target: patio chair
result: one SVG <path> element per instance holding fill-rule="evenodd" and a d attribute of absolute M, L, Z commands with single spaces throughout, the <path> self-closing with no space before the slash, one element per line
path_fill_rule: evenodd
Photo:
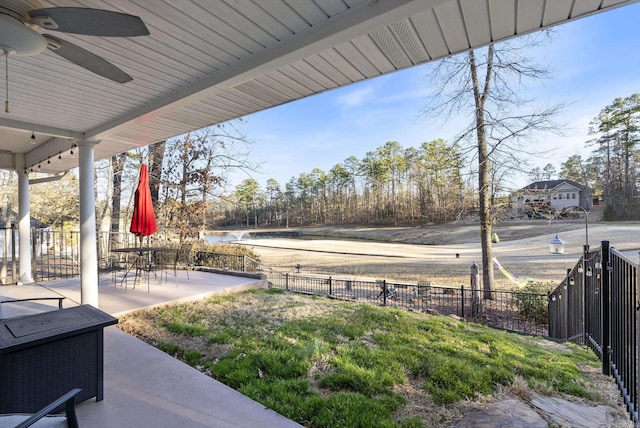
<path fill-rule="evenodd" d="M 153 262 L 153 268 L 159 271 L 159 279 L 161 283 L 163 275 L 164 274 L 165 281 L 168 282 L 169 271 L 173 271 L 172 275 L 176 277 L 176 287 L 178 284 L 177 280 L 176 267 L 175 265 L 177 256 L 176 255 L 176 249 L 159 249 L 161 250 L 154 251 L 152 256 Z"/>
<path fill-rule="evenodd" d="M 177 266 L 182 265 L 186 266 L 185 272 L 186 270 L 187 279 L 189 279 L 189 268 L 193 266 L 193 262 L 191 254 L 193 245 L 191 244 L 184 244 L 176 251 L 176 255 L 174 267 L 174 270 L 177 274 Z"/>
<path fill-rule="evenodd" d="M 25 428 L 33 426 L 34 428 L 61 427 L 77 428 L 79 427 L 75 410 L 75 401 L 76 397 L 82 390 L 77 388 L 70 391 L 32 415 L 26 414 L 0 414 L 0 426 L 4 427 Z M 54 414 L 63 408 L 64 406 L 65 414 Z"/>

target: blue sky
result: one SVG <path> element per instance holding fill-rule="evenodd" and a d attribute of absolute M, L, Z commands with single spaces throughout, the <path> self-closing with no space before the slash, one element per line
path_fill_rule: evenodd
<path fill-rule="evenodd" d="M 331 91 L 248 116 L 242 128 L 252 142 L 251 159 L 262 164 L 259 172 L 250 173 L 263 187 L 269 178 L 275 178 L 282 187 L 291 178 L 317 167 L 327 171 L 350 156 L 362 159 L 367 151 L 374 150 L 388 141 L 398 141 L 403 147 L 420 146 L 423 142 L 441 138 L 450 141 L 459 131 L 462 118 L 444 123 L 420 115 L 426 104 L 429 82 L 427 76 L 429 65 L 422 65 Z M 569 103 L 557 121 L 567 126 L 563 136 L 550 135 L 534 137 L 529 144 L 545 151 L 548 156 L 530 159 L 531 168 L 552 163 L 559 171 L 561 163 L 573 154 L 590 155 L 583 143 L 590 138 L 587 133 L 589 121 L 617 97 L 624 97 L 640 91 L 640 3 L 631 5 L 557 27 L 552 41 L 535 57 L 552 68 L 554 77 L 536 89 L 538 99 L 543 103 L 565 101 Z M 515 187 L 526 184 L 527 176 L 513 178 Z M 243 175 L 232 178 L 232 185 L 237 184 L 248 176 Z"/>

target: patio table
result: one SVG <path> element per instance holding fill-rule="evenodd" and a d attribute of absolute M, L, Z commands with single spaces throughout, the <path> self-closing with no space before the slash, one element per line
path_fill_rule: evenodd
<path fill-rule="evenodd" d="M 128 247 L 113 249 L 110 251 L 113 253 L 128 254 L 132 254 L 135 256 L 132 262 L 130 263 L 126 260 L 125 272 L 120 284 L 125 283 L 125 290 L 127 287 L 126 280 L 131 271 L 135 270 L 134 284 L 132 288 L 134 290 L 139 276 L 144 270 L 151 271 L 148 268 L 151 264 L 152 257 L 154 253 L 162 251 L 168 251 L 172 249 L 168 247 L 152 247 L 148 246 L 146 247 Z"/>

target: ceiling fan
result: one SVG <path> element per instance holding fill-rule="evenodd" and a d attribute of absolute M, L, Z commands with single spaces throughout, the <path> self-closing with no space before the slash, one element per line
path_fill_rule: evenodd
<path fill-rule="evenodd" d="M 128 37 L 149 35 L 148 29 L 139 17 L 117 12 L 99 9 L 71 7 L 58 7 L 28 10 L 28 16 L 0 7 L 0 52 L 7 56 L 11 55 L 22 56 L 34 56 L 48 49 L 75 64 L 103 77 L 119 83 L 129 82 L 133 79 L 118 67 L 97 55 L 69 42 L 49 34 L 42 34 L 35 30 L 40 29 L 84 35 L 106 37 Z"/>

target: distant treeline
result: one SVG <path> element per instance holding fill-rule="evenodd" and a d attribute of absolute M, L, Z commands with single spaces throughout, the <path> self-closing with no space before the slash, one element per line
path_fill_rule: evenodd
<path fill-rule="evenodd" d="M 418 224 L 446 222 L 457 219 L 465 213 L 474 210 L 477 198 L 463 158 L 457 149 L 440 140 L 423 143 L 419 148 L 410 147 L 405 149 L 397 142 L 391 141 L 366 154 L 362 160 L 353 156 L 334 166 L 327 172 L 317 168 L 290 179 L 284 186 L 270 178 L 263 190 L 255 179 L 248 179 L 236 187 L 235 192 L 214 208 L 214 221 L 217 225 L 236 226 L 282 226 L 332 224 Z"/>

